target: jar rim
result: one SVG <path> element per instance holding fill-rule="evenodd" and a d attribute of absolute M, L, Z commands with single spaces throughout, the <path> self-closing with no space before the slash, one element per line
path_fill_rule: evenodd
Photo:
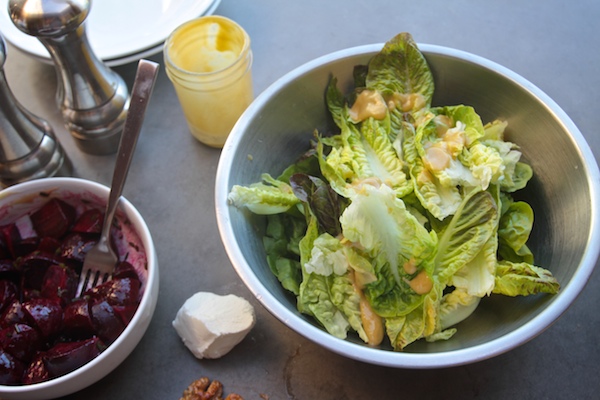
<path fill-rule="evenodd" d="M 194 78 L 209 77 L 213 75 L 221 74 L 225 72 L 233 70 L 246 58 L 250 58 L 250 64 L 252 60 L 252 56 L 250 48 L 250 38 L 246 31 L 237 23 L 231 19 L 223 16 L 215 15 L 210 15 L 197 18 L 186 22 L 181 25 L 172 32 L 164 43 L 163 48 L 163 57 L 164 57 L 167 69 L 170 68 Z M 180 67 L 174 63 L 169 53 L 169 49 L 173 38 L 182 30 L 191 25 L 197 23 L 199 19 L 207 20 L 211 20 L 223 21 L 237 28 L 242 34 L 244 40 L 243 45 L 238 55 L 232 63 L 223 68 L 208 72 L 201 72 L 191 71 Z"/>

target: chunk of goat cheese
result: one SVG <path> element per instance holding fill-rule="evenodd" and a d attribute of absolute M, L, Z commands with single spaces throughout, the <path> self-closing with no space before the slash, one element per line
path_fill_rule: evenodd
<path fill-rule="evenodd" d="M 226 354 L 235 346 L 242 341 L 255 324 L 255 315 L 254 308 L 247 300 L 232 294 L 223 296 L 207 292 L 199 292 L 188 299 L 179 310 L 172 324 L 187 348 L 199 359 L 206 358 L 212 359 L 221 357 Z"/>

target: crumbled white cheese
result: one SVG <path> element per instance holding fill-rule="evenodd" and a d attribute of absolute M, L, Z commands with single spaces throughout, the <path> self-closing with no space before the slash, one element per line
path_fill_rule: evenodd
<path fill-rule="evenodd" d="M 198 292 L 186 301 L 178 312 L 172 324 L 186 346 L 198 359 L 207 358 L 211 359 L 218 358 L 226 354 L 235 346 L 242 341 L 255 324 L 255 314 L 254 309 L 248 301 L 232 294 L 223 296 L 207 292 Z"/>

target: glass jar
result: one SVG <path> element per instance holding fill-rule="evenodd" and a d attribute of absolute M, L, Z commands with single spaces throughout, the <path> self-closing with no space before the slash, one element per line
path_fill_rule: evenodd
<path fill-rule="evenodd" d="M 234 124 L 253 99 L 253 89 L 251 72 L 252 60 L 252 52 L 250 46 L 250 38 L 243 28 L 228 18 L 213 15 L 198 18 L 183 24 L 174 31 L 165 42 L 164 55 L 167 74 L 174 86 L 191 134 L 204 144 L 214 147 L 222 147 Z"/>

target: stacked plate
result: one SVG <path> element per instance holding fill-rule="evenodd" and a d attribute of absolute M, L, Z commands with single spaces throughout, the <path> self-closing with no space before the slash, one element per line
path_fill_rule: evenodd
<path fill-rule="evenodd" d="M 86 20 L 86 29 L 89 41 L 94 53 L 108 65 L 113 66 L 121 65 L 144 58 L 162 51 L 164 41 L 175 28 L 192 18 L 212 14 L 222 0 L 99 0 L 92 2 L 89 14 Z M 0 32 L 5 39 L 18 49 L 45 62 L 51 63 L 50 55 L 37 38 L 27 35 L 16 28 L 9 16 L 8 9 L 8 0 L 0 0 Z"/>

